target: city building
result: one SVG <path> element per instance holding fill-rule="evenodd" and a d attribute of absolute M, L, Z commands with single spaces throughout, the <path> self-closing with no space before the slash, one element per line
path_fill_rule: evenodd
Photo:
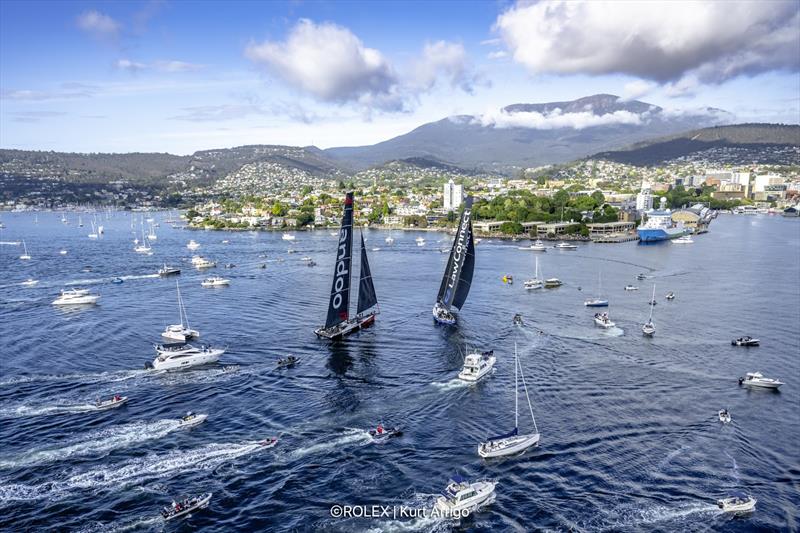
<path fill-rule="evenodd" d="M 463 201 L 463 186 L 459 184 L 455 184 L 451 178 L 443 187 L 443 206 L 446 211 L 457 210 Z"/>
<path fill-rule="evenodd" d="M 640 212 L 652 210 L 653 206 L 653 200 L 651 187 L 649 183 L 643 181 L 640 192 L 636 198 L 636 210 Z"/>

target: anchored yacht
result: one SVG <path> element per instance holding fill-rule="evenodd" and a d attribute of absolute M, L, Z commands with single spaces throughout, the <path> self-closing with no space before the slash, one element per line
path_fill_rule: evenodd
<path fill-rule="evenodd" d="M 147 362 L 144 367 L 158 370 L 180 370 L 196 366 L 217 362 L 225 350 L 204 345 L 198 348 L 186 343 L 177 342 L 179 343 L 167 343 L 154 346 L 158 356 L 151 362 Z"/>
<path fill-rule="evenodd" d="M 766 378 L 759 372 L 748 372 L 745 377 L 739 379 L 739 384 L 744 386 L 764 388 L 777 389 L 784 384 L 784 383 L 776 379 L 770 378 Z"/>
<path fill-rule="evenodd" d="M 491 481 L 485 481 L 469 482 L 458 475 L 454 475 L 445 489 L 437 500 L 435 505 L 435 509 L 443 513 L 466 510 L 471 511 L 479 507 L 493 502 L 495 498 L 495 488 L 498 483 Z"/>
<path fill-rule="evenodd" d="M 492 370 L 493 365 L 497 362 L 492 350 L 486 352 L 478 353 L 476 352 L 468 354 L 465 358 L 464 364 L 462 369 L 458 376 L 462 381 L 475 382 L 479 380 Z"/>
<path fill-rule="evenodd" d="M 201 282 L 201 286 L 206 287 L 212 287 L 227 286 L 230 284 L 230 280 L 219 276 L 212 276 L 205 279 Z"/>
<path fill-rule="evenodd" d="M 68 289 L 62 290 L 59 297 L 51 303 L 55 305 L 63 306 L 67 305 L 86 305 L 95 304 L 100 297 L 100 295 L 91 294 L 88 289 L 79 289 Z"/>

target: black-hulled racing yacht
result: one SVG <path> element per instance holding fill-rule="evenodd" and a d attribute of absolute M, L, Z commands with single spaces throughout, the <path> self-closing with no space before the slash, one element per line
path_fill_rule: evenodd
<path fill-rule="evenodd" d="M 437 300 L 432 310 L 433 317 L 436 322 L 448 325 L 454 325 L 456 321 L 455 311 L 459 311 L 465 302 L 470 289 L 474 269 L 475 257 L 475 247 L 471 219 L 472 197 L 467 197 L 447 264 L 437 296 Z"/>

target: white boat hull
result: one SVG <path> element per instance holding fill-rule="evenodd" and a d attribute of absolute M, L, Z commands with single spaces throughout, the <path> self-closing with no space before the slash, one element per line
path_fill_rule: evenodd
<path fill-rule="evenodd" d="M 483 443 L 478 446 L 478 454 L 484 458 L 488 458 L 512 455 L 522 452 L 528 448 L 538 445 L 540 438 L 540 433 L 534 433 L 526 435 L 519 435 L 512 437 L 495 441 L 490 446 L 490 443 Z"/>
<path fill-rule="evenodd" d="M 478 482 L 473 484 L 476 494 L 474 497 L 454 504 L 451 500 L 442 496 L 438 497 L 435 507 L 439 512 L 444 513 L 468 510 L 472 511 L 482 506 L 492 503 L 495 498 L 495 490 L 496 482 Z"/>
<path fill-rule="evenodd" d="M 612 321 L 605 321 L 595 318 L 594 320 L 595 324 L 602 328 L 607 329 L 611 328 L 615 326 L 615 323 Z"/>
<path fill-rule="evenodd" d="M 84 296 L 70 298 L 59 298 L 52 302 L 52 305 L 62 306 L 77 305 L 91 305 L 96 303 L 100 297 L 99 295 L 88 295 Z"/>
<path fill-rule="evenodd" d="M 196 426 L 201 424 L 207 419 L 208 415 L 204 414 L 195 415 L 191 420 L 186 421 L 181 419 L 179 427 L 184 428 L 188 428 Z"/>
<path fill-rule="evenodd" d="M 155 358 L 152 363 L 153 369 L 158 370 L 180 370 L 193 367 L 217 362 L 225 350 L 221 349 L 212 349 L 203 352 L 187 355 L 171 355 L 167 357 L 160 356 Z"/>
<path fill-rule="evenodd" d="M 491 356 L 486 360 L 487 364 L 476 373 L 466 372 L 463 370 L 458 374 L 458 378 L 463 381 L 473 383 L 478 381 L 491 372 L 496 361 L 496 356 Z"/>

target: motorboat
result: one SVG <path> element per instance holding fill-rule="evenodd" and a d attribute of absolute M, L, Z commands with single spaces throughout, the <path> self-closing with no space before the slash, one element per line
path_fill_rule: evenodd
<path fill-rule="evenodd" d="M 727 409 L 723 409 L 718 412 L 718 416 L 721 423 L 727 424 L 731 422 L 731 416 Z"/>
<path fill-rule="evenodd" d="M 675 295 L 674 292 L 671 291 L 666 294 L 665 298 L 670 301 L 675 299 Z"/>
<path fill-rule="evenodd" d="M 184 428 L 193 427 L 198 425 L 202 423 L 207 419 L 208 415 L 206 414 L 195 414 L 190 411 L 184 416 L 180 418 L 179 427 Z"/>
<path fill-rule="evenodd" d="M 179 275 L 181 272 L 181 268 L 171 267 L 165 264 L 164 263 L 163 267 L 158 270 L 158 275 L 162 277 L 166 277 L 175 275 Z"/>
<path fill-rule="evenodd" d="M 402 436 L 402 431 L 400 427 L 385 428 L 381 423 L 374 429 L 367 430 L 372 438 L 373 442 L 381 443 L 386 441 L 392 438 Z"/>
<path fill-rule="evenodd" d="M 784 384 L 784 383 L 776 379 L 770 378 L 766 378 L 759 372 L 748 372 L 745 377 L 739 377 L 739 384 L 744 386 L 766 388 L 773 389 L 777 389 Z"/>
<path fill-rule="evenodd" d="M 529 246 L 525 247 L 518 247 L 518 249 L 528 251 L 543 252 L 547 252 L 547 247 L 541 240 L 537 240 Z"/>
<path fill-rule="evenodd" d="M 753 338 L 749 336 L 744 336 L 739 338 L 731 340 L 731 345 L 736 346 L 744 346 L 746 347 L 759 346 L 761 340 Z"/>
<path fill-rule="evenodd" d="M 300 259 L 303 262 L 308 262 L 312 261 L 312 258 L 309 256 L 305 256 Z"/>
<path fill-rule="evenodd" d="M 694 242 L 690 235 L 685 235 L 680 237 L 679 237 L 670 241 L 674 244 L 693 244 Z"/>
<path fill-rule="evenodd" d="M 190 250 L 195 250 L 199 248 L 200 248 L 201 245 L 195 241 L 191 239 L 187 245 L 187 248 Z"/>
<path fill-rule="evenodd" d="M 560 279 L 556 278 L 549 278 L 544 281 L 544 288 L 555 288 L 559 287 L 563 285 L 563 283 Z"/>
<path fill-rule="evenodd" d="M 55 305 L 63 306 L 67 305 L 88 305 L 95 304 L 100 297 L 100 295 L 91 294 L 88 289 L 79 289 L 66 289 L 62 290 L 59 297 L 51 303 Z"/>
<path fill-rule="evenodd" d="M 391 236 L 389 236 L 385 238 L 385 243 L 389 245 L 392 245 L 395 241 L 393 237 Z"/>
<path fill-rule="evenodd" d="M 111 283 L 114 284 L 121 284 L 125 281 L 121 278 L 119 277 L 115 277 L 111 279 Z"/>
<path fill-rule="evenodd" d="M 515 426 L 511 431 L 502 435 L 492 437 L 478 446 L 478 454 L 484 458 L 514 455 L 538 444 L 540 437 L 533 412 L 522 368 L 517 355 L 517 347 L 515 341 Z M 533 425 L 533 432 L 526 434 L 519 434 L 518 389 L 519 378 L 521 378 Z"/>
<path fill-rule="evenodd" d="M 67 250 L 63 249 L 61 250 L 60 250 L 59 254 L 62 255 L 67 255 Z"/>
<path fill-rule="evenodd" d="M 161 514 L 165 521 L 167 521 L 182 517 L 187 516 L 194 511 L 206 508 L 209 504 L 212 497 L 212 493 L 206 493 L 198 496 L 187 498 L 178 502 L 173 501 L 171 505 L 163 508 Z"/>
<path fill-rule="evenodd" d="M 514 315 L 513 319 L 513 323 L 514 325 L 523 326 L 524 324 L 523 318 L 521 314 L 518 313 Z"/>
<path fill-rule="evenodd" d="M 595 324 L 606 329 L 611 328 L 615 326 L 614 322 L 610 320 L 608 313 L 596 313 L 594 316 L 594 320 Z"/>
<path fill-rule="evenodd" d="M 287 233 L 285 233 L 282 235 L 282 239 L 288 241 L 294 241 L 296 237 L 295 236 L 295 235 Z"/>
<path fill-rule="evenodd" d="M 201 282 L 201 286 L 206 287 L 212 287 L 227 286 L 230 284 L 230 280 L 219 276 L 212 276 L 205 279 Z"/>
<path fill-rule="evenodd" d="M 458 378 L 467 382 L 476 382 L 482 378 L 491 371 L 496 360 L 492 350 L 480 353 L 474 352 L 466 355 L 462 370 L 458 373 Z"/>
<path fill-rule="evenodd" d="M 225 239 L 220 242 L 223 244 L 230 244 L 230 241 L 227 239 Z"/>
<path fill-rule="evenodd" d="M 562 241 L 555 245 L 554 248 L 564 250 L 574 250 L 578 248 L 578 246 L 574 244 Z"/>
<path fill-rule="evenodd" d="M 495 488 L 497 483 L 493 481 L 481 481 L 471 482 L 458 475 L 454 475 L 448 484 L 446 488 L 438 498 L 435 504 L 435 510 L 441 513 L 450 513 L 464 511 L 473 511 L 479 507 L 492 503 L 495 498 Z"/>
<path fill-rule="evenodd" d="M 643 273 L 639 273 L 637 276 L 637 280 L 641 281 L 646 279 L 648 277 Z"/>
<path fill-rule="evenodd" d="M 424 246 L 425 244 L 425 239 L 422 237 L 420 236 L 415 239 L 417 246 Z"/>
<path fill-rule="evenodd" d="M 36 285 L 40 281 L 30 278 L 25 281 L 21 282 L 21 285 L 30 287 Z"/>
<path fill-rule="evenodd" d="M 96 400 L 95 407 L 99 410 L 103 410 L 112 409 L 120 406 L 128 402 L 128 397 L 124 396 L 116 395 L 111 398 L 106 400 Z"/>
<path fill-rule="evenodd" d="M 755 498 L 743 493 L 736 493 L 730 497 L 718 500 L 717 505 L 723 512 L 735 514 L 744 514 L 754 512 L 757 501 Z"/>
<path fill-rule="evenodd" d="M 632 285 L 626 285 L 624 288 L 625 291 L 635 291 L 639 290 L 639 287 Z"/>
<path fill-rule="evenodd" d="M 21 260 L 30 260 L 31 258 L 27 250 L 27 246 L 24 240 L 22 242 L 24 250 L 24 253 L 18 257 Z"/>
<path fill-rule="evenodd" d="M 179 342 L 177 343 L 166 343 L 154 346 L 158 356 L 151 362 L 147 362 L 145 366 L 156 370 L 179 370 L 201 365 L 217 362 L 225 350 L 204 345 L 198 348 L 186 343 Z"/>
<path fill-rule="evenodd" d="M 275 437 L 271 437 L 269 438 L 268 438 L 258 442 L 259 445 L 265 448 L 271 448 L 275 446 L 279 440 Z"/>
<path fill-rule="evenodd" d="M 182 299 L 178 282 L 176 279 L 176 287 L 179 310 L 180 324 L 167 325 L 162 333 L 162 337 L 179 342 L 185 342 L 191 339 L 198 338 L 200 335 L 199 331 L 190 328 L 188 321 L 188 317 L 186 313 L 186 309 Z"/>
<path fill-rule="evenodd" d="M 198 269 L 206 269 L 216 267 L 216 262 L 200 258 L 197 262 L 193 261 L 194 266 Z"/>
<path fill-rule="evenodd" d="M 291 355 L 285 358 L 283 358 L 278 360 L 276 366 L 279 368 L 287 368 L 293 366 L 299 362 L 299 358 L 295 356 Z"/>

